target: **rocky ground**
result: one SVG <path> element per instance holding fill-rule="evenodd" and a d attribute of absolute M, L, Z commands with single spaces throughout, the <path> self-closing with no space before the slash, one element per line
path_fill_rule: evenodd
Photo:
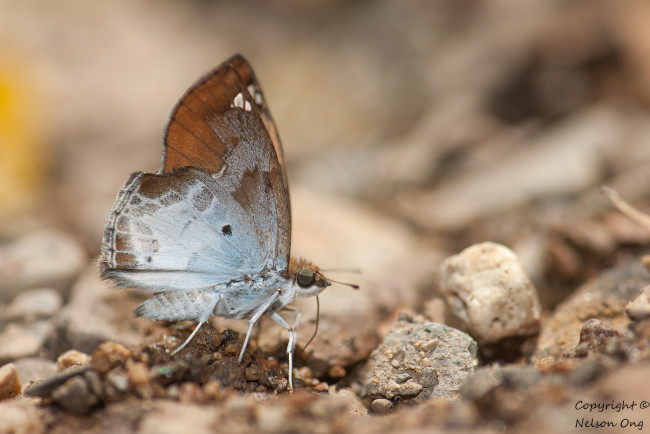
<path fill-rule="evenodd" d="M 650 209 L 650 41 L 650 7 L 643 0 L 558 3 L 547 0 L 486 2 L 302 2 L 287 0 L 264 2 L 57 2 L 0 0 L 0 38 L 4 48 L 0 59 L 0 251 L 0 433 L 65 432 L 176 433 L 191 432 L 497 432 L 642 431 L 650 421 L 650 258 L 650 225 L 642 214 L 616 209 L 600 187 L 607 184 L 646 215 Z M 215 319 L 179 354 L 170 354 L 194 329 L 191 323 L 158 323 L 132 316 L 145 294 L 114 288 L 99 278 L 96 261 L 105 220 L 121 184 L 133 170 L 158 170 L 160 132 L 175 101 L 196 78 L 235 52 L 243 52 L 256 69 L 283 139 L 290 178 L 293 222 L 292 251 L 329 270 L 328 277 L 361 285 L 358 291 L 336 284 L 321 294 L 318 336 L 305 348 L 317 319 L 314 299 L 299 300 L 296 307 L 301 311 L 293 391 L 288 391 L 287 332 L 263 318 L 241 363 L 237 361 L 247 323 Z"/>

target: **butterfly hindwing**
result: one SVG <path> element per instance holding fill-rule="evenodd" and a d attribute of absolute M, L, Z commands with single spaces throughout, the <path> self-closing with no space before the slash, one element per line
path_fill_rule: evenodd
<path fill-rule="evenodd" d="M 166 174 L 137 174 L 125 189 L 110 215 L 105 234 L 103 254 L 104 274 L 124 286 L 143 287 L 154 291 L 199 289 L 257 274 L 265 268 L 274 268 L 273 250 L 277 237 L 277 228 L 274 229 L 270 210 L 260 215 L 252 215 L 237 199 L 237 195 L 223 190 L 217 180 L 191 167 L 185 167 Z M 245 178 L 258 183 L 262 182 L 258 171 Z M 248 194 L 270 194 L 264 189 L 246 189 Z M 246 199 L 264 203 L 271 199 L 248 197 Z M 269 229 L 260 236 L 259 226 Z"/>

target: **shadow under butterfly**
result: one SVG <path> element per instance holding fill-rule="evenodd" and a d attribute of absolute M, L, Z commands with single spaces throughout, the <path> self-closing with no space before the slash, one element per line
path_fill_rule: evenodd
<path fill-rule="evenodd" d="M 316 296 L 332 282 L 310 261 L 290 257 L 291 217 L 287 175 L 283 162 L 283 152 L 276 128 L 259 85 L 249 64 L 241 55 L 235 55 L 201 79 L 188 90 L 173 110 L 163 136 L 162 168 L 157 174 L 140 172 L 132 174 L 120 192 L 106 223 L 100 263 L 102 277 L 112 280 L 117 286 L 141 288 L 155 293 L 136 308 L 136 315 L 155 320 L 197 320 L 198 325 L 187 339 L 172 355 L 187 345 L 210 316 L 249 320 L 249 326 L 239 358 L 241 363 L 254 325 L 265 313 L 289 332 L 288 354 L 289 370 L 289 386 L 293 388 L 292 375 L 295 340 L 294 329 L 277 313 L 299 297 Z"/>

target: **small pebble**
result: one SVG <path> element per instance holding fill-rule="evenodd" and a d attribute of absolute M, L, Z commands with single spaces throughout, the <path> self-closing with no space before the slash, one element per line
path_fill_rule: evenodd
<path fill-rule="evenodd" d="M 127 372 L 128 378 L 131 384 L 136 387 L 145 386 L 149 384 L 149 371 L 147 367 L 144 363 L 134 363 L 127 367 Z"/>
<path fill-rule="evenodd" d="M 650 317 L 650 286 L 645 286 L 641 292 L 634 300 L 627 304 L 625 311 L 627 315 L 631 320 L 635 321 L 639 321 Z"/>
<path fill-rule="evenodd" d="M 317 391 L 318 392 L 328 392 L 329 388 L 329 387 L 328 383 L 324 382 L 321 382 L 314 386 L 313 390 Z"/>
<path fill-rule="evenodd" d="M 78 241 L 67 233 L 57 230 L 44 229 L 30 232 L 7 245 L 0 246 L 0 255 L 3 259 L 0 263 L 0 301 L 4 302 L 31 288 L 43 286 L 51 287 L 63 293 L 67 291 L 71 283 L 87 263 L 86 253 Z"/>
<path fill-rule="evenodd" d="M 67 381 L 53 392 L 52 397 L 57 404 L 66 411 L 74 414 L 81 415 L 89 413 L 92 407 L 98 403 L 98 398 L 90 392 L 87 382 L 80 376 L 74 376 Z"/>
<path fill-rule="evenodd" d="M 238 356 L 241 351 L 241 344 L 234 342 L 229 342 L 224 349 L 224 353 L 227 355 L 234 356 Z"/>
<path fill-rule="evenodd" d="M 98 372 L 104 374 L 106 373 L 119 364 L 123 364 L 132 352 L 122 345 L 115 342 L 109 342 L 111 341 L 100 344 L 95 350 L 92 356 L 92 367 Z"/>
<path fill-rule="evenodd" d="M 333 366 L 328 369 L 328 375 L 332 378 L 344 378 L 347 373 L 344 367 L 338 364 Z"/>
<path fill-rule="evenodd" d="M 371 406 L 372 411 L 379 414 L 386 414 L 390 412 L 393 407 L 393 403 L 389 399 L 379 398 L 372 401 Z"/>
<path fill-rule="evenodd" d="M 44 345 L 49 336 L 54 332 L 54 326 L 50 320 L 39 320 L 31 323 L 10 323 L 0 330 L 0 361 L 8 361 L 37 356 L 43 351 Z"/>
<path fill-rule="evenodd" d="M 13 363 L 10 363 L 0 367 L 0 400 L 11 398 L 18 395 L 21 391 L 21 386 L 18 374 L 18 371 Z"/>
<path fill-rule="evenodd" d="M 447 258 L 440 266 L 439 288 L 453 314 L 479 343 L 494 343 L 509 337 L 530 335 L 538 331 L 541 309 L 537 292 L 515 254 L 508 247 L 492 242 L 486 242 L 468 247 L 457 255 Z"/>
<path fill-rule="evenodd" d="M 28 290 L 18 294 L 7 308 L 5 314 L 8 320 L 13 320 L 32 321 L 38 318 L 48 318 L 55 314 L 62 306 L 62 297 L 56 290 L 48 288 Z"/>
<path fill-rule="evenodd" d="M 257 381 L 259 377 L 260 371 L 256 366 L 250 366 L 245 369 L 245 377 L 247 381 Z"/>
<path fill-rule="evenodd" d="M 78 366 L 87 365 L 90 363 L 91 359 L 90 355 L 76 350 L 68 350 L 60 355 L 57 359 L 57 363 L 60 369 L 64 370 L 74 366 Z"/>
<path fill-rule="evenodd" d="M 44 379 L 56 374 L 58 371 L 58 367 L 55 361 L 44 358 L 23 358 L 13 362 L 16 366 L 21 384 L 24 385 L 28 384 L 33 381 Z"/>

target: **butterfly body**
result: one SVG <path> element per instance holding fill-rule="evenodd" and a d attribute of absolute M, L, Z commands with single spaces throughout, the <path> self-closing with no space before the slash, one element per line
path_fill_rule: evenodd
<path fill-rule="evenodd" d="M 190 341 L 200 326 L 212 316 L 249 320 L 249 327 L 240 358 L 245 350 L 253 324 L 265 313 L 291 332 L 288 349 L 291 375 L 291 353 L 294 340 L 293 330 L 277 313 L 300 296 L 315 296 L 330 283 L 315 266 L 304 259 L 297 260 L 290 257 L 291 218 L 287 178 L 280 141 L 260 88 L 248 63 L 238 54 L 222 64 L 191 87 L 174 109 L 163 137 L 163 163 L 159 173 L 136 172 L 127 180 L 107 220 L 100 261 L 101 275 L 119 286 L 141 288 L 155 293 L 135 310 L 137 314 L 155 320 L 193 320 L 200 323 L 180 349 Z"/>

